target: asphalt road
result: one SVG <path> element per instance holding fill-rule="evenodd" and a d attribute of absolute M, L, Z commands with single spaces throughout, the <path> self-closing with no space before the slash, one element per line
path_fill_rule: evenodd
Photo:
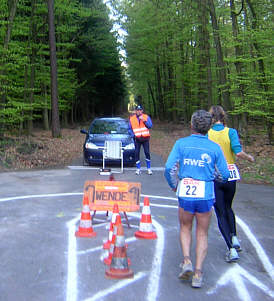
<path fill-rule="evenodd" d="M 93 229 L 98 235 L 93 238 L 76 238 L 74 234 L 78 227 L 82 206 L 83 187 L 86 180 L 107 180 L 109 176 L 100 176 L 97 168 L 77 166 L 81 159 L 74 161 L 74 165 L 63 169 L 4 173 L 0 173 L 0 300 L 11 301 L 69 300 L 73 301 L 84 300 L 120 300 L 133 301 L 200 300 L 237 301 L 274 300 L 273 238 L 274 218 L 274 187 L 242 184 L 239 183 L 234 203 L 239 235 L 243 251 L 237 264 L 229 264 L 224 261 L 226 247 L 217 227 L 215 215 L 213 215 L 209 233 L 209 250 L 204 266 L 205 285 L 200 289 L 191 288 L 190 283 L 178 280 L 179 267 L 182 257 L 178 237 L 177 201 L 174 194 L 169 188 L 163 176 L 163 163 L 157 156 L 153 156 L 153 175 L 149 176 L 144 172 L 139 176 L 134 175 L 134 169 L 125 169 L 124 174 L 113 174 L 116 180 L 142 183 L 141 202 L 144 196 L 149 196 L 153 226 L 158 236 L 158 240 L 138 240 L 133 236 L 139 226 L 141 211 L 129 215 L 131 227 L 123 226 L 128 245 L 127 255 L 131 262 L 130 267 L 134 273 L 134 278 L 126 280 L 110 280 L 105 277 L 106 266 L 102 262 L 105 254 L 102 248 L 103 241 L 107 239 L 109 221 L 104 212 L 97 212 L 93 222 Z"/>

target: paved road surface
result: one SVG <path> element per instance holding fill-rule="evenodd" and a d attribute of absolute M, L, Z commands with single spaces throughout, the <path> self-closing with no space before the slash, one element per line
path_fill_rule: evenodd
<path fill-rule="evenodd" d="M 153 225 L 158 236 L 158 240 L 135 240 L 134 233 L 139 227 L 141 211 L 129 215 L 131 228 L 124 225 L 125 237 L 128 241 L 127 255 L 131 261 L 131 268 L 134 272 L 134 278 L 129 280 L 110 280 L 105 278 L 106 266 L 101 262 L 105 254 L 101 245 L 108 235 L 106 227 L 109 223 L 104 212 L 97 213 L 93 223 L 93 229 L 98 233 L 95 238 L 76 238 L 73 232 L 77 229 L 82 208 L 82 196 L 85 180 L 106 180 L 109 176 L 100 176 L 97 168 L 77 166 L 79 160 L 74 162 L 75 166 L 54 170 L 0 173 L 0 252 L 1 256 L 0 267 L 0 300 L 15 301 L 95 300 L 158 301 L 175 300 L 214 300 L 218 301 L 233 300 L 255 301 L 260 300 L 274 300 L 274 272 L 272 263 L 274 256 L 274 242 L 273 238 L 274 216 L 273 187 L 239 184 L 234 204 L 237 220 L 239 236 L 243 249 L 240 260 L 235 265 L 224 262 L 225 244 L 219 232 L 214 214 L 209 233 L 209 250 L 204 267 L 205 283 L 203 289 L 192 289 L 189 282 L 178 281 L 179 266 L 182 258 L 178 238 L 177 202 L 174 194 L 168 187 L 164 179 L 162 169 L 163 163 L 157 156 L 153 156 L 153 177 L 144 173 L 140 176 L 135 176 L 134 169 L 126 169 L 124 174 L 115 174 L 115 180 L 142 182 L 142 202 L 145 195 L 149 196 Z"/>

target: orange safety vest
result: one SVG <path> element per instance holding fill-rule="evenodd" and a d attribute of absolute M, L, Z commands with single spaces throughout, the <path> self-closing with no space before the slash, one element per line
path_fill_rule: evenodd
<path fill-rule="evenodd" d="M 150 134 L 148 129 L 145 125 L 142 119 L 141 121 L 140 119 L 140 124 L 138 119 L 135 113 L 134 115 L 130 117 L 130 121 L 135 137 L 139 138 L 140 137 L 150 137 Z M 147 121 L 149 115 L 143 114 L 142 115 L 144 119 L 144 121 Z"/>

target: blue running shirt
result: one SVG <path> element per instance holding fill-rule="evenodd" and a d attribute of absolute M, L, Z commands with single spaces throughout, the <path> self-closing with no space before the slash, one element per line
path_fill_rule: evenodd
<path fill-rule="evenodd" d="M 196 181 L 182 179 L 189 178 L 200 181 L 202 186 L 204 190 L 204 194 L 199 194 L 195 197 L 195 191 L 186 191 L 182 197 L 183 199 L 190 200 L 199 200 L 203 199 L 208 200 L 215 198 L 214 191 L 214 185 L 213 181 L 217 178 L 225 182 L 229 177 L 229 172 L 225 158 L 219 145 L 208 139 L 208 136 L 192 134 L 193 135 L 177 140 L 173 147 L 172 151 L 170 153 L 166 163 L 164 175 L 169 185 L 173 189 L 177 187 L 178 179 L 183 181 L 185 186 L 186 185 Z M 177 171 L 178 173 L 178 178 L 177 177 Z"/>

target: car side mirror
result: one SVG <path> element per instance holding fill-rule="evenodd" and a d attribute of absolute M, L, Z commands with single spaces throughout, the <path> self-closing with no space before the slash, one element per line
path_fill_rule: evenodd
<path fill-rule="evenodd" d="M 88 135 L 88 133 L 85 129 L 81 129 L 80 132 L 80 133 Z"/>

